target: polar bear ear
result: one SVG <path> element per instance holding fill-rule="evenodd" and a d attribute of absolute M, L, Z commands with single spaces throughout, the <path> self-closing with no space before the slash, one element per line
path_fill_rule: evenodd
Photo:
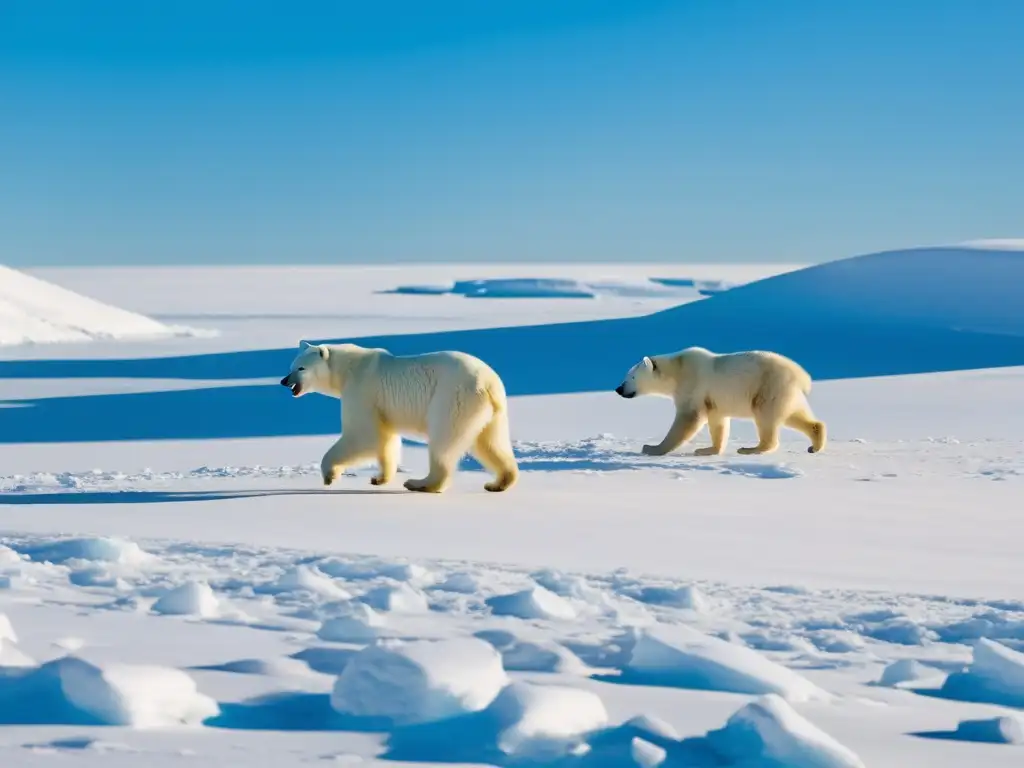
<path fill-rule="evenodd" d="M 645 356 L 642 361 L 643 366 L 652 370 L 652 371 L 656 371 L 657 367 L 653 360 L 649 357 Z"/>
<path fill-rule="evenodd" d="M 318 349 L 320 357 L 325 360 L 329 357 L 329 348 L 323 345 L 319 345 Z"/>

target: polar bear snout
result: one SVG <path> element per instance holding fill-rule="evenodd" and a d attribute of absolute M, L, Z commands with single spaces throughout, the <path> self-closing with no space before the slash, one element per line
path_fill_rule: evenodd
<path fill-rule="evenodd" d="M 289 373 L 288 375 L 281 379 L 280 384 L 287 387 L 291 390 L 293 397 L 298 397 L 302 392 L 301 382 L 300 382 L 294 378 L 294 373 Z"/>
<path fill-rule="evenodd" d="M 618 385 L 614 391 L 620 396 L 624 398 L 629 399 L 633 398 L 637 395 L 636 391 L 631 391 L 627 392 L 625 383 Z"/>

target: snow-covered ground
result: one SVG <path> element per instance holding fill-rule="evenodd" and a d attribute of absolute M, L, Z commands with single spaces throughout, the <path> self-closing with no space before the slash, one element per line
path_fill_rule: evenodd
<path fill-rule="evenodd" d="M 397 761 L 415 764 L 713 766 L 777 768 L 1017 766 L 1024 751 L 1024 581 L 1022 491 L 1024 480 L 1024 253 L 1003 243 L 880 254 L 812 268 L 588 266 L 37 270 L 37 277 L 161 323 L 215 329 L 217 336 L 6 347 L 0 364 L 0 764 L 260 766 Z M 299 339 L 371 339 L 396 351 L 461 347 L 490 359 L 508 382 L 521 481 L 509 494 L 486 494 L 481 471 L 468 459 L 452 490 L 439 497 L 369 487 L 373 467 L 359 468 L 327 491 L 319 484 L 317 461 L 339 427 L 336 401 L 292 398 L 278 384 Z M 751 424 L 736 423 L 726 456 L 641 457 L 638 446 L 662 435 L 672 414 L 669 402 L 618 399 L 611 391 L 637 358 L 693 344 L 716 349 L 766 347 L 793 354 L 817 377 L 811 401 L 831 431 L 827 451 L 808 456 L 801 437 L 789 434 L 774 456 L 740 457 L 734 450 L 754 437 Z M 426 461 L 422 444 L 406 445 L 402 471 L 419 472 Z"/>

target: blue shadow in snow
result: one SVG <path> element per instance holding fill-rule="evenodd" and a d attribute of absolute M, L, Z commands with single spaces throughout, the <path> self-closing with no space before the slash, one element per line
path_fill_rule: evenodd
<path fill-rule="evenodd" d="M 582 768 L 607 768 L 631 764 L 632 738 L 639 736 L 665 749 L 670 763 L 703 768 L 714 768 L 731 764 L 713 749 L 713 742 L 706 738 L 692 738 L 679 741 L 668 739 L 625 725 L 603 729 L 584 737 L 591 749 L 583 754 L 546 755 L 541 754 L 509 756 L 498 747 L 502 730 L 509 724 L 492 707 L 478 712 L 420 725 L 392 726 L 386 718 L 357 718 L 340 715 L 331 708 L 329 694 L 285 692 L 242 703 L 221 703 L 221 714 L 204 722 L 205 726 L 233 730 L 294 731 L 341 731 L 386 734 L 386 749 L 380 758 L 391 761 L 418 763 L 479 764 L 501 766 L 514 765 L 535 768 L 542 766 L 578 766 Z"/>
<path fill-rule="evenodd" d="M 142 504 L 191 502 L 278 496 L 319 495 L 363 495 L 411 493 L 401 488 L 319 488 L 310 488 L 224 491 L 137 491 L 133 490 L 117 491 L 84 491 L 62 492 L 0 493 L 0 505 L 31 505 L 108 504 Z"/>

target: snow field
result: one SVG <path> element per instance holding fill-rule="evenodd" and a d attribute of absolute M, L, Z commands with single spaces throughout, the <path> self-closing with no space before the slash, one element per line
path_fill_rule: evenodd
<path fill-rule="evenodd" d="M 854 596 L 780 587 L 754 589 L 649 581 L 622 571 L 604 575 L 572 574 L 548 569 L 532 572 L 454 562 L 401 562 L 300 552 L 203 549 L 186 544 L 48 537 L 4 540 L 4 573 L 33 575 L 20 594 L 85 610 L 135 613 L 148 621 L 211 621 L 231 631 L 288 632 L 299 644 L 288 656 L 229 658 L 189 671 L 145 663 L 112 663 L 90 660 L 90 646 L 71 643 L 73 655 L 33 654 L 17 645 L 14 621 L 0 622 L 5 634 L 0 665 L 19 674 L 0 676 L 1 698 L 47 695 L 31 708 L 74 723 L 117 723 L 139 728 L 205 723 L 208 728 L 297 727 L 295 716 L 265 697 L 235 703 L 204 691 L 204 669 L 285 685 L 277 696 L 298 696 L 295 688 L 330 698 L 319 716 L 331 731 L 381 731 L 394 754 L 454 760 L 453 734 L 478 757 L 541 765 L 556 759 L 584 760 L 626 755 L 638 765 L 670 763 L 682 754 L 699 766 L 791 765 L 812 768 L 857 767 L 859 759 L 813 722 L 821 707 L 863 708 L 848 691 L 835 695 L 804 674 L 801 669 L 861 670 L 865 684 L 878 679 L 900 691 L 906 681 L 924 680 L 925 689 L 906 688 L 901 695 L 977 699 L 978 679 L 999 680 L 998 696 L 1024 695 L 1024 683 L 1016 679 L 1021 655 L 989 639 L 966 646 L 935 639 L 971 622 L 975 631 L 1009 625 L 1021 606 L 998 607 L 892 595 L 884 599 L 914 615 L 946 611 L 945 625 L 918 634 L 917 646 L 871 636 L 900 614 L 893 610 L 864 611 L 839 619 Z M 737 697 L 733 717 L 705 734 L 684 735 L 662 721 L 656 707 L 616 720 L 608 713 L 618 687 L 639 685 L 666 690 L 713 691 Z M 574 607 L 573 614 L 519 616 L 492 610 L 493 598 L 534 594 L 540 589 Z M 377 612 L 366 598 L 383 590 L 427 596 L 426 610 Z M 121 584 L 80 586 L 71 576 L 87 564 L 110 565 L 121 561 Z M 983 726 L 968 725 L 956 740 L 1014 742 L 1012 720 Z M 956 697 L 937 678 L 963 658 L 974 688 Z M 645 626 L 622 623 L 628 605 L 654 612 Z M 700 594 L 705 610 L 693 611 L 690 600 L 660 600 L 663 594 Z M 915 646 L 936 661 L 924 667 L 903 654 Z M 245 621 L 206 607 L 236 604 Z M 457 591 L 444 589 L 453 576 Z M 984 626 L 970 616 L 987 615 Z"/>
<path fill-rule="evenodd" d="M 207 270 L 172 297 L 175 271 L 160 270 L 159 290 L 134 286 L 122 296 L 83 270 L 74 287 L 166 322 L 212 323 L 232 332 L 214 343 L 92 344 L 53 351 L 12 346 L 3 361 L 0 499 L 8 526 L 0 535 L 0 613 L 10 619 L 0 642 L 0 763 L 33 767 L 71 756 L 86 768 L 188 759 L 198 768 L 243 762 L 255 768 L 319 761 L 537 766 L 684 765 L 699 768 L 1017 765 L 1024 643 L 1014 486 L 1024 474 L 1019 367 L 1024 361 L 1019 297 L 1020 253 L 991 245 L 873 255 L 751 283 L 725 272 L 652 280 L 651 271 L 481 270 L 473 281 L 464 267 L 416 270 Z M 272 384 L 298 338 L 367 339 L 405 354 L 426 345 L 480 353 L 508 378 L 523 485 L 505 498 L 486 498 L 475 463 L 467 459 L 451 495 L 439 500 L 366 488 L 370 468 L 358 468 L 328 493 L 318 486 L 316 461 L 337 427 L 336 404 L 290 402 Z M 751 424 L 736 422 L 728 455 L 639 457 L 638 445 L 662 434 L 669 418 L 658 404 L 620 402 L 608 391 L 636 355 L 694 344 L 724 349 L 774 347 L 806 364 L 817 379 L 812 398 L 834 437 L 826 453 L 809 460 L 792 434 L 775 456 L 743 458 L 730 449 L 752 437 Z M 398 283 L 450 281 L 440 296 L 389 293 Z M 419 471 L 423 447 L 406 445 L 403 469 Z M 734 284 L 703 299 L 699 279 Z M 100 723 L 122 723 L 114 741 Z"/>

